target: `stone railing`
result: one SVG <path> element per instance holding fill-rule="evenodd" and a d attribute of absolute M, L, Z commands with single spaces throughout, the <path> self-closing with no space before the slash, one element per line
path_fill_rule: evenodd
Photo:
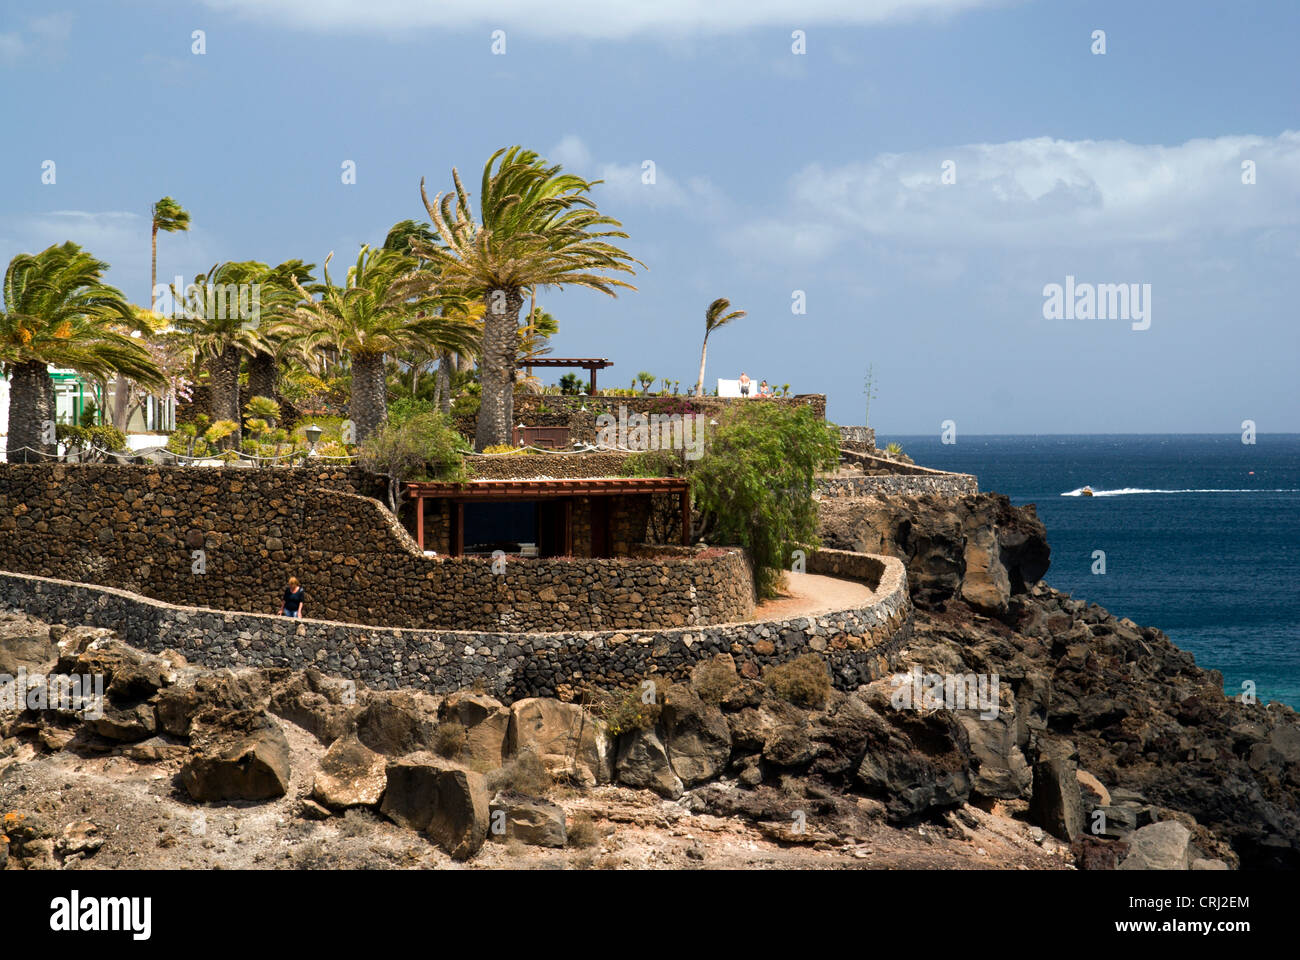
<path fill-rule="evenodd" d="M 123 590 L 0 571 L 0 605 L 52 622 L 98 626 L 115 630 L 127 643 L 155 653 L 171 648 L 204 667 L 309 667 L 379 688 L 413 687 L 443 693 L 478 683 L 506 701 L 528 696 L 566 696 L 586 688 L 617 688 L 651 675 L 683 679 L 693 665 L 718 653 L 732 654 L 745 674 L 756 677 L 763 668 L 814 651 L 829 661 L 835 685 L 845 690 L 887 674 L 910 632 L 912 611 L 903 564 L 893 557 L 877 557 L 880 573 L 871 602 L 861 607 L 780 620 L 639 631 L 532 633 L 396 629 L 173 605 Z"/>

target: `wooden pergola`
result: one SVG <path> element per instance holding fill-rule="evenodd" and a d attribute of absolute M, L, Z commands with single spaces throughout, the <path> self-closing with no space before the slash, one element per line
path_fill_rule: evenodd
<path fill-rule="evenodd" d="M 596 375 L 597 370 L 604 369 L 613 366 L 613 361 L 601 358 L 566 358 L 539 357 L 527 360 L 526 364 L 529 368 L 536 367 L 563 368 L 580 368 L 588 371 L 590 379 L 589 395 L 594 395 L 596 391 L 597 380 Z"/>
<path fill-rule="evenodd" d="M 425 500 L 445 499 L 452 505 L 451 552 L 454 556 L 462 555 L 464 547 L 464 506 L 466 502 L 501 501 L 526 501 L 564 499 L 564 526 L 566 531 L 566 554 L 572 551 L 572 503 L 574 497 L 601 498 L 633 494 L 674 494 L 678 496 L 681 510 L 681 544 L 690 544 L 690 487 L 687 479 L 674 477 L 652 478 L 630 478 L 620 477 L 535 480 L 482 480 L 463 483 L 433 482 L 409 482 L 405 490 L 416 502 L 416 538 L 420 551 L 425 549 Z M 607 536 L 608 531 L 596 532 L 593 519 L 593 536 Z M 604 522 L 608 526 L 610 513 L 604 512 Z"/>

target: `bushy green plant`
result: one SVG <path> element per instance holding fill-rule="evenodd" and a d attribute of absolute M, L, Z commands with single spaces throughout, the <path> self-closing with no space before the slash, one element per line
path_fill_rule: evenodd
<path fill-rule="evenodd" d="M 98 462 L 103 460 L 108 452 L 117 452 L 126 449 L 126 436 L 118 429 L 110 425 L 92 426 L 88 427 L 65 424 L 56 424 L 56 441 L 77 452 L 78 459 L 83 462 Z"/>
<path fill-rule="evenodd" d="M 596 709 L 597 713 L 605 722 L 612 737 L 636 730 L 645 730 L 653 728 L 658 721 L 663 708 L 659 702 L 643 703 L 640 688 L 632 688 L 628 690 L 608 693 L 600 697 Z"/>
<path fill-rule="evenodd" d="M 239 427 L 234 421 L 226 420 L 218 420 L 205 430 L 203 436 L 204 441 L 211 447 L 216 447 L 225 439 L 238 431 Z"/>
<path fill-rule="evenodd" d="M 567 373 L 560 378 L 559 383 L 560 392 L 565 395 L 578 395 L 582 389 L 582 380 L 576 373 Z"/>
<path fill-rule="evenodd" d="M 393 400 L 388 406 L 388 422 L 397 425 L 404 424 L 415 416 L 436 411 L 436 406 L 431 399 L 416 397 L 405 395 Z"/>
<path fill-rule="evenodd" d="M 79 418 L 79 425 L 84 428 L 89 428 L 95 426 L 98 414 L 97 406 L 93 400 L 88 400 L 83 408 Z"/>
<path fill-rule="evenodd" d="M 268 428 L 278 423 L 281 418 L 281 412 L 280 405 L 270 397 L 260 396 L 255 396 L 249 399 L 245 407 L 245 416 L 250 419 L 256 419 L 264 421 L 268 424 Z"/>
<path fill-rule="evenodd" d="M 752 560 L 757 594 L 764 599 L 775 595 L 793 548 L 817 545 L 817 511 L 812 496 L 815 473 L 838 463 L 838 439 L 832 426 L 818 419 L 810 407 L 763 404 L 742 404 L 732 408 L 713 431 L 704 458 L 686 462 L 696 505 L 702 519 L 701 537 L 712 543 L 742 545 Z"/>
<path fill-rule="evenodd" d="M 440 413 L 421 413 L 400 424 L 387 423 L 365 440 L 360 450 L 360 462 L 364 467 L 389 478 L 389 504 L 395 514 L 398 510 L 401 481 L 407 480 L 434 480 L 461 482 L 466 478 L 465 457 L 471 446 Z"/>

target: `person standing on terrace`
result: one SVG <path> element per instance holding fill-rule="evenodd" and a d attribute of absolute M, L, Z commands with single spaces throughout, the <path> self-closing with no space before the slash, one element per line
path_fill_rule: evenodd
<path fill-rule="evenodd" d="M 301 618 L 305 595 L 305 591 L 300 585 L 298 578 L 291 576 L 282 599 L 281 615 L 296 618 Z"/>
<path fill-rule="evenodd" d="M 742 397 L 748 397 L 750 390 L 751 380 L 743 370 L 739 379 L 740 392 Z"/>

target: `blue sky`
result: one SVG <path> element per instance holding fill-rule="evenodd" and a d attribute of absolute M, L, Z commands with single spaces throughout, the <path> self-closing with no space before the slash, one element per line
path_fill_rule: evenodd
<path fill-rule="evenodd" d="M 234 0 L 49 3 L 0 12 L 1 151 L 0 260 L 71 238 L 114 265 L 109 278 L 140 304 L 148 302 L 148 205 L 168 193 L 193 213 L 191 234 L 160 236 L 159 278 L 193 274 L 225 259 L 321 261 L 333 249 L 339 268 L 398 219 L 424 217 L 417 184 L 444 190 L 456 165 L 472 190 L 492 151 L 519 142 L 602 184 L 595 191 L 602 210 L 624 221 L 630 251 L 649 266 L 617 300 L 587 291 L 546 291 L 540 302 L 561 320 L 555 355 L 611 357 L 606 383 L 624 386 L 639 369 L 693 384 L 707 303 L 723 295 L 750 315 L 710 338 L 708 379 L 740 373 L 829 395 L 832 420 L 861 424 L 866 367 L 876 372 L 871 423 L 886 434 L 934 434 L 950 418 L 962 433 L 1237 432 L 1247 417 L 1263 432 L 1300 431 L 1294 372 L 1300 349 L 1295 284 L 1300 271 L 1300 74 L 1293 47 L 1300 30 L 1300 4 L 939 0 L 661 0 L 654 4 L 456 0 Z M 1151 284 L 1150 328 L 1136 331 L 1126 318 L 1045 320 L 1044 286 L 1076 282 Z M 806 293 L 807 314 L 791 313 L 793 291 Z M 342 184 L 341 164 L 356 162 L 356 184 Z M 205 54 L 192 54 L 193 30 L 204 30 Z M 1105 30 L 1106 53 L 1093 54 L 1093 31 Z M 805 31 L 806 53 L 793 53 L 792 31 Z M 493 54 L 493 30 L 505 31 L 505 54 Z M 55 161 L 55 184 L 42 184 L 44 161 Z M 655 162 L 655 183 L 642 183 L 644 161 Z M 1243 162 L 1254 163 L 1255 183 L 1243 183 Z"/>

